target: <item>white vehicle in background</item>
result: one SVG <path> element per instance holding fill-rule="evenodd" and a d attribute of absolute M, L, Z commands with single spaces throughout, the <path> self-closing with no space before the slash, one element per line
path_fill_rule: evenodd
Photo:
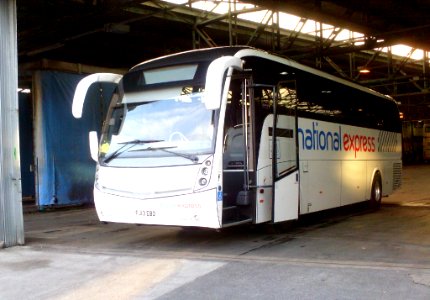
<path fill-rule="evenodd" d="M 72 111 L 77 118 L 81 115 L 86 92 L 91 84 L 98 81 L 118 82 L 118 87 L 112 99 L 99 143 L 95 133 L 91 133 L 92 155 L 97 162 L 94 190 L 94 199 L 100 221 L 221 228 L 246 223 L 279 222 L 296 219 L 301 215 L 369 200 L 375 207 L 380 204 L 382 196 L 392 193 L 401 183 L 401 124 L 396 103 L 390 98 L 371 90 L 281 57 L 248 47 L 223 47 L 190 51 L 154 59 L 135 66 L 123 76 L 114 74 L 93 74 L 83 79 L 77 87 Z"/>

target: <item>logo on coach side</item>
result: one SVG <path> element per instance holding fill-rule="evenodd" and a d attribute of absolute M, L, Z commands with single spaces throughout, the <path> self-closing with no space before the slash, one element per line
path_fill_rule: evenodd
<path fill-rule="evenodd" d="M 303 150 L 337 151 L 353 151 L 356 158 L 357 152 L 375 152 L 376 150 L 375 142 L 376 138 L 374 136 L 370 136 L 355 134 L 351 134 L 347 132 L 342 133 L 342 127 L 339 125 L 337 130 L 331 131 L 327 131 L 318 127 L 318 122 L 312 122 L 312 127 L 307 129 L 299 128 L 298 133 L 299 142 Z M 380 151 L 380 147 L 378 147 L 378 151 Z"/>

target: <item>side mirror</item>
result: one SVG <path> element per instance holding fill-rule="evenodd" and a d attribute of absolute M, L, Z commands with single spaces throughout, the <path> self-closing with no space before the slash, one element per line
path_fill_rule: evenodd
<path fill-rule="evenodd" d="M 97 162 L 98 160 L 98 149 L 99 143 L 97 133 L 96 131 L 90 131 L 89 134 L 89 138 L 90 154 L 92 159 Z"/>
<path fill-rule="evenodd" d="M 75 90 L 72 107 L 72 113 L 75 118 L 81 118 L 82 114 L 83 107 L 86 95 L 89 88 L 93 83 L 100 82 L 106 82 L 117 83 L 122 79 L 123 75 L 111 73 L 96 73 L 87 76 L 80 80 Z"/>
<path fill-rule="evenodd" d="M 242 70 L 243 68 L 241 59 L 237 57 L 229 56 L 224 56 L 215 60 L 209 65 L 206 77 L 205 92 L 204 100 L 205 102 L 205 107 L 209 110 L 214 110 L 220 107 L 222 92 L 224 75 L 226 71 L 230 68 L 230 76 L 233 69 Z"/>

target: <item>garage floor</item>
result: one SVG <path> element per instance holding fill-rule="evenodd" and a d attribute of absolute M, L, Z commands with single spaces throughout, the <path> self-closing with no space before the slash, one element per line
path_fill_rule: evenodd
<path fill-rule="evenodd" d="M 172 227 L 105 224 L 98 222 L 94 209 L 80 209 L 50 212 L 25 213 L 26 246 L 0 250 L 0 299 L 238 299 L 430 299 L 430 165 L 404 167 L 403 187 L 389 198 L 384 198 L 381 210 L 373 212 L 363 210 L 359 212 L 345 211 L 300 221 L 289 228 L 281 228 L 265 226 L 233 228 L 219 232 L 201 229 L 188 230 Z"/>

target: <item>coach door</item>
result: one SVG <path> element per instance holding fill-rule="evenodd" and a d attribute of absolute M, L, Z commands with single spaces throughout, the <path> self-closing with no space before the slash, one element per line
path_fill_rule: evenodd
<path fill-rule="evenodd" d="M 289 81 L 279 84 L 277 88 L 277 92 L 274 96 L 273 107 L 273 126 L 269 130 L 269 135 L 271 139 L 271 143 L 273 190 L 272 222 L 280 222 L 290 220 L 297 219 L 299 214 L 299 181 L 297 136 L 296 93 L 294 82 Z"/>
<path fill-rule="evenodd" d="M 226 111 L 225 123 L 224 133 L 225 131 L 223 161 L 223 227 L 244 223 L 253 222 L 253 211 L 256 190 L 255 183 L 255 139 L 253 117 L 254 119 L 254 107 L 252 101 L 252 82 L 250 77 L 243 74 L 235 74 L 232 79 Z"/>

